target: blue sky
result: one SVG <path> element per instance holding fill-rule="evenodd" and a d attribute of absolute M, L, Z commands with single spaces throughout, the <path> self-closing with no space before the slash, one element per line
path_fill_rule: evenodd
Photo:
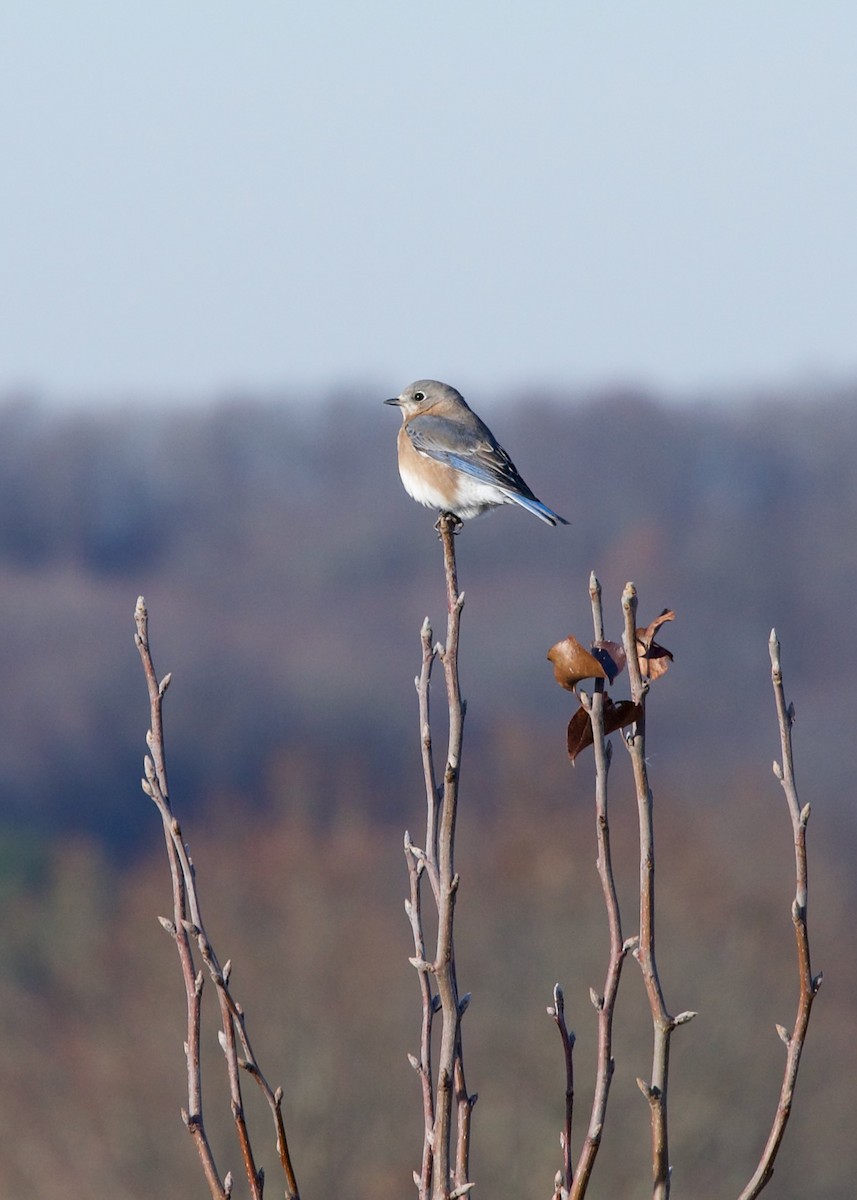
<path fill-rule="evenodd" d="M 0 16 L 0 124 L 4 166 L 0 200 L 3 312 L 0 322 L 0 395 L 24 387 L 52 399 L 196 398 L 231 389 L 318 391 L 346 384 L 397 393 L 409 380 L 429 374 L 476 393 L 525 385 L 577 388 L 632 380 L 677 394 L 822 376 L 857 377 L 857 69 L 857 4 L 758 0 L 508 4 L 470 0 L 419 5 L 399 0 L 229 3 L 17 0 Z"/>

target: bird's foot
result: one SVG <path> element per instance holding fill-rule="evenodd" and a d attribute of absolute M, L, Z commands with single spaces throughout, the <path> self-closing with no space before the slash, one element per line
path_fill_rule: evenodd
<path fill-rule="evenodd" d="M 453 535 L 457 535 L 461 530 L 463 526 L 463 522 L 456 514 L 447 511 L 440 513 L 437 521 L 434 527 L 438 533 L 439 539 L 442 535 L 442 524 L 447 521 Z"/>

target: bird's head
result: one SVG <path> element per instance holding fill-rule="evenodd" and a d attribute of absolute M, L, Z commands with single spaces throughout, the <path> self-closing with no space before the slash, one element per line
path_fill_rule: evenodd
<path fill-rule="evenodd" d="M 433 412 L 442 415 L 467 407 L 462 395 L 451 386 L 435 380 L 424 379 L 416 381 L 408 386 L 398 397 L 387 399 L 384 403 L 398 407 L 402 410 L 403 419 L 407 420 L 415 415 Z"/>

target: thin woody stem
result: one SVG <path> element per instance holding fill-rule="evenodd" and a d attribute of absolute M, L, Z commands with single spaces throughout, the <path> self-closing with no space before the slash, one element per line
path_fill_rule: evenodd
<path fill-rule="evenodd" d="M 423 1151 L 420 1171 L 414 1175 L 420 1200 L 427 1200 L 431 1193 L 435 1112 L 431 1048 L 435 997 L 432 991 L 430 969 L 426 956 L 426 943 L 422 920 L 422 882 L 424 875 L 428 874 L 435 899 L 438 893 L 436 855 L 438 812 L 440 796 L 436 781 L 432 751 L 430 716 L 430 677 L 436 656 L 431 625 L 426 617 L 421 630 L 422 661 L 420 673 L 414 681 L 418 693 L 422 756 L 426 801 L 426 851 L 421 850 L 414 845 L 406 831 L 404 845 L 409 878 L 409 896 L 404 905 L 411 924 L 414 943 L 414 957 L 410 960 L 417 970 L 421 1002 L 420 1057 L 410 1055 L 409 1060 L 420 1077 L 423 1099 L 424 1131 Z"/>
<path fill-rule="evenodd" d="M 807 918 L 808 904 L 808 876 L 806 842 L 806 829 L 810 813 L 810 805 L 800 806 L 795 780 L 792 741 L 792 729 L 795 715 L 793 706 L 786 703 L 783 683 L 779 641 L 773 629 L 769 641 L 773 686 L 780 734 L 782 762 L 773 764 L 774 773 L 780 782 L 786 799 L 793 831 L 796 881 L 791 913 L 796 940 L 799 993 L 796 1017 L 791 1033 L 778 1025 L 778 1032 L 787 1049 L 786 1061 L 778 1105 L 767 1141 L 754 1174 L 740 1195 L 739 1200 L 754 1200 L 772 1177 L 774 1164 L 791 1111 L 801 1056 L 806 1037 L 813 1001 L 822 983 L 822 975 L 812 976 Z"/>
<path fill-rule="evenodd" d="M 439 530 L 443 548 L 447 598 L 447 637 L 441 656 L 445 678 L 449 716 L 448 741 L 438 835 L 438 939 L 433 969 L 440 999 L 442 1022 L 438 1068 L 434 1136 L 433 1200 L 448 1200 L 451 1180 L 459 1195 L 468 1183 L 469 1119 L 472 1102 L 465 1087 L 459 1022 L 463 1011 L 459 996 L 455 966 L 453 928 L 456 897 L 459 881 L 454 865 L 454 851 L 459 779 L 465 709 L 461 696 L 458 672 L 458 654 L 460 618 L 465 597 L 458 590 L 455 550 L 456 519 L 447 512 L 440 517 Z M 458 1099 L 457 1142 L 455 1158 L 451 1160 L 451 1131 L 454 1092 Z"/>
<path fill-rule="evenodd" d="M 622 968 L 628 947 L 623 942 L 620 910 L 613 872 L 608 817 L 608 776 L 611 760 L 611 749 L 604 736 L 604 680 L 596 680 L 589 710 L 593 733 L 593 745 L 596 769 L 595 783 L 597 864 L 608 921 L 609 937 L 609 954 L 603 994 L 592 996 L 598 1015 L 598 1030 L 596 1079 L 588 1130 L 578 1158 L 574 1175 L 568 1186 L 571 1200 L 583 1200 L 601 1142 L 614 1066 L 612 1051 L 612 1036 L 615 1008 Z M 590 594 L 596 643 L 604 639 L 600 584 L 593 572 L 590 578 Z"/>
<path fill-rule="evenodd" d="M 410 961 L 418 972 L 422 1012 L 419 1056 L 408 1056 L 420 1079 L 423 1099 L 424 1137 L 421 1170 L 413 1173 L 420 1200 L 449 1200 L 466 1195 L 473 1186 L 469 1179 L 471 1114 L 476 1098 L 468 1093 L 464 1073 L 460 1023 L 470 996 L 459 997 L 455 963 L 453 929 L 458 880 L 453 860 L 465 705 L 461 697 L 457 668 L 460 618 L 465 596 L 458 591 L 454 536 L 460 522 L 450 514 L 441 514 L 437 527 L 442 541 L 447 601 L 447 633 L 445 645 L 433 645 L 431 623 L 426 618 L 421 629 L 422 665 L 415 682 L 418 695 L 422 762 L 426 804 L 426 836 L 424 849 L 415 846 L 406 832 L 404 844 L 410 887 L 405 906 L 411 925 L 415 952 Z M 430 685 L 432 668 L 437 658 L 442 662 L 449 715 L 448 745 L 442 784 L 438 783 L 434 762 L 430 721 Z M 427 875 L 437 910 L 437 939 L 433 959 L 428 956 L 422 913 L 422 879 Z M 442 1022 L 435 1074 L 432 1063 L 434 1016 L 439 1013 Z"/>
<path fill-rule="evenodd" d="M 636 632 L 637 592 L 630 582 L 624 589 L 622 600 L 625 621 L 623 641 L 631 685 L 631 700 L 640 706 L 641 713 L 625 740 L 631 758 L 638 809 L 640 856 L 640 921 L 639 944 L 633 953 L 641 968 L 653 1021 L 653 1051 L 651 1080 L 647 1083 L 638 1079 L 638 1084 L 649 1102 L 651 1115 L 653 1200 L 667 1200 L 670 1190 L 670 1175 L 667 1110 L 670 1039 L 677 1022 L 667 1010 L 657 968 L 655 950 L 655 871 L 653 797 L 648 780 L 645 753 L 645 698 L 649 685 L 643 681 L 639 665 Z"/>
<path fill-rule="evenodd" d="M 203 1126 L 201 1080 L 199 1061 L 199 1036 L 203 974 L 195 970 L 190 939 L 195 940 L 201 957 L 214 984 L 221 1013 L 221 1046 L 226 1060 L 232 1110 L 246 1175 L 254 1200 L 263 1200 L 264 1173 L 257 1169 L 243 1109 L 240 1076 L 242 1068 L 254 1077 L 270 1105 L 277 1135 L 277 1148 L 286 1181 L 285 1200 L 300 1200 L 289 1152 L 282 1115 L 282 1088 L 273 1091 L 258 1066 L 247 1032 L 244 1014 L 229 990 L 230 962 L 222 968 L 202 923 L 194 869 L 177 819 L 173 816 L 168 798 L 161 708 L 170 675 L 158 683 L 148 642 L 148 614 L 141 596 L 135 612 L 136 639 L 150 695 L 151 725 L 147 740 L 152 756 L 145 760 L 146 776 L 142 787 L 157 805 L 162 817 L 174 892 L 174 922 L 161 921 L 175 939 L 179 951 L 188 1005 L 188 1037 L 186 1045 L 189 1085 L 189 1109 L 183 1118 L 195 1140 L 212 1196 L 224 1200 L 231 1194 L 232 1183 L 230 1174 L 221 1182 Z M 239 1043 L 245 1056 L 237 1056 Z"/>
<path fill-rule="evenodd" d="M 161 921 L 177 946 L 186 998 L 187 1030 L 185 1049 L 187 1070 L 188 1106 L 182 1113 L 183 1120 L 194 1141 L 211 1195 L 216 1200 L 226 1200 L 228 1192 L 221 1180 L 204 1125 L 202 1099 L 200 1053 L 201 1002 L 203 975 L 196 971 L 188 930 L 188 908 L 184 874 L 173 834 L 174 819 L 170 807 L 165 756 L 162 714 L 163 699 L 170 680 L 169 674 L 160 683 L 153 664 L 148 637 L 148 614 L 142 595 L 135 608 L 136 644 L 141 657 L 150 703 L 150 728 L 146 738 L 152 756 L 146 759 L 146 778 L 142 782 L 143 789 L 157 805 L 162 819 L 173 894 L 173 922 Z"/>

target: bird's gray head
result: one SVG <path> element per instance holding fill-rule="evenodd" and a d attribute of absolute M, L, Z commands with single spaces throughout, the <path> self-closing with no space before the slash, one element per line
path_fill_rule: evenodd
<path fill-rule="evenodd" d="M 435 380 L 423 379 L 410 384 L 398 397 L 386 400 L 384 403 L 399 407 L 402 411 L 404 420 L 418 413 L 429 413 L 437 407 L 443 409 L 453 405 L 467 407 L 462 395 L 451 386 Z"/>

